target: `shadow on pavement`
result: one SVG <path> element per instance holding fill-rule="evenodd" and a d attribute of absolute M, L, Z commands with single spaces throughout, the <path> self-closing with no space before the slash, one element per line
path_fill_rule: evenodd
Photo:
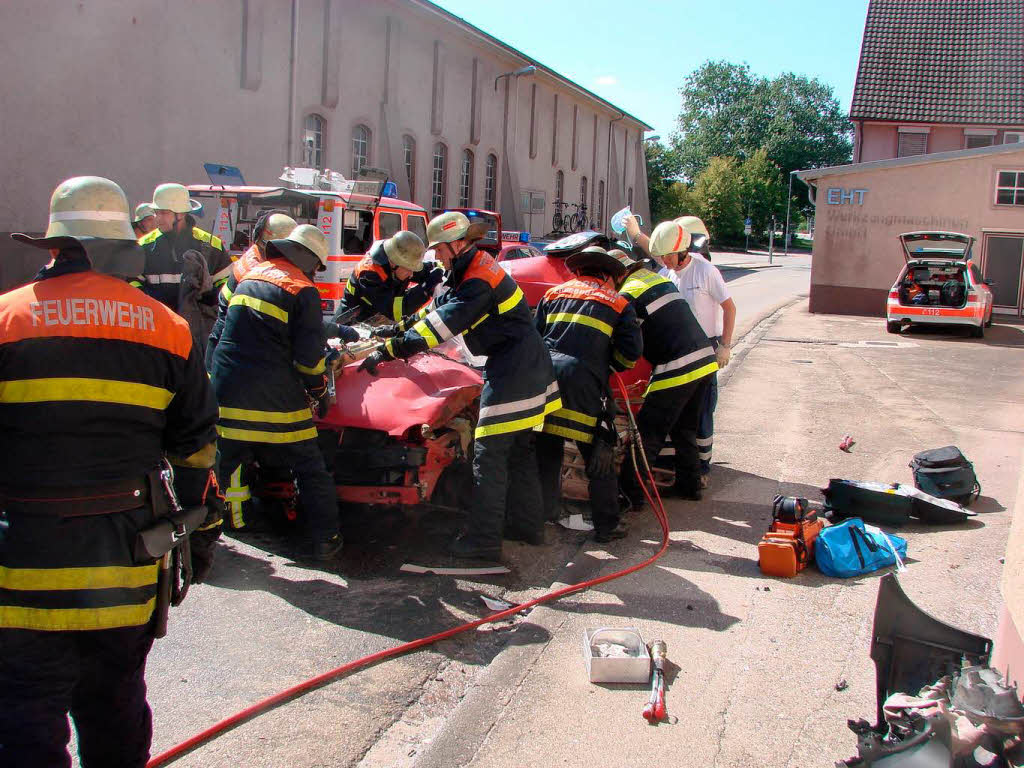
<path fill-rule="evenodd" d="M 985 336 L 981 339 L 970 336 L 971 330 L 966 327 L 917 325 L 903 331 L 899 335 L 910 337 L 919 336 L 946 337 L 950 342 L 969 343 L 998 348 L 1019 348 L 1024 347 L 1024 328 L 1017 325 L 1005 325 L 997 322 L 992 327 L 985 329 Z"/>

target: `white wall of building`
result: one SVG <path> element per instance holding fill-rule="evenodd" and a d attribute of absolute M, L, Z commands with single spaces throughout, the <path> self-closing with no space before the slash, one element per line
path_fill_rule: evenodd
<path fill-rule="evenodd" d="M 595 216 L 600 182 L 605 181 L 604 222 L 633 189 L 634 210 L 649 216 L 641 139 L 645 125 L 541 66 L 533 76 L 501 79 L 495 91 L 495 78 L 532 62 L 528 59 L 420 0 L 222 0 L 216 3 L 199 0 L 8 0 L 0 5 L 0 28 L 4 29 L 5 76 L 0 81 L 0 143 L 6 182 L 0 190 L 0 286 L 24 278 L 35 255 L 9 243 L 6 232 L 45 230 L 49 194 L 62 179 L 79 174 L 104 175 L 122 184 L 132 205 L 147 200 L 160 182 L 205 183 L 204 161 L 238 165 L 251 184 L 274 184 L 284 165 L 302 163 L 303 120 L 312 112 L 325 118 L 324 165 L 350 175 L 353 126 L 363 124 L 371 130 L 369 164 L 390 169 L 404 196 L 410 196 L 402 160 L 402 135 L 416 139 L 415 187 L 410 197 L 429 210 L 433 148 L 439 141 L 447 145 L 447 206 L 458 205 L 462 151 L 474 153 L 471 205 L 483 206 L 486 156 L 498 157 L 498 205 L 509 228 L 530 226 L 535 235 L 550 230 L 556 171 L 564 172 L 565 200 L 578 203 L 581 176 L 588 177 L 588 207 Z M 524 189 L 544 196 L 544 209 L 528 221 L 520 215 L 520 194 Z M 576 114 L 575 166 L 572 139 L 574 110 Z"/>

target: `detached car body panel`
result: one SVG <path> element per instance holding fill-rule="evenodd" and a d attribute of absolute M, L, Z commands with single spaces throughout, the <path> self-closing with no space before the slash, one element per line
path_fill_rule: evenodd
<path fill-rule="evenodd" d="M 972 259 L 973 238 L 960 232 L 906 232 L 899 236 L 905 264 L 888 294 L 886 308 L 887 329 L 895 333 L 906 324 L 971 326 L 979 336 L 984 327 L 991 323 L 993 295 Z"/>

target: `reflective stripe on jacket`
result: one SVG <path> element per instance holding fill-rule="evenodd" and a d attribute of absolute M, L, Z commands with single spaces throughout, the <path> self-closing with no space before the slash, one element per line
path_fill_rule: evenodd
<path fill-rule="evenodd" d="M 640 268 L 629 275 L 619 291 L 633 306 L 642 329 L 644 356 L 651 362 L 653 369 L 647 392 L 681 386 L 709 375 L 718 369 L 715 352 L 684 298 L 669 280 L 645 268 Z"/>
<path fill-rule="evenodd" d="M 206 363 L 208 370 L 212 369 L 213 354 L 222 333 L 229 303 L 238 283 L 250 269 L 265 260 L 265 256 L 254 242 L 246 252 L 233 263 L 228 276 L 218 292 L 218 313 L 209 337 L 206 353 Z"/>
<path fill-rule="evenodd" d="M 120 280 L 91 271 L 86 260 L 63 262 L 42 271 L 38 281 L 0 296 L 0 456 L 0 496 L 65 499 L 85 494 L 102 497 L 104 487 L 125 484 L 157 468 L 165 453 L 186 458 L 213 446 L 216 405 L 204 368 L 185 321 L 158 302 Z M 138 531 L 153 521 L 149 506 L 89 516 L 64 517 L 40 503 L 30 512 L 9 501 L 0 530 L 0 627 L 53 631 L 86 630 L 145 625 L 153 615 L 158 565 L 133 560 L 133 545 Z"/>
<path fill-rule="evenodd" d="M 146 255 L 143 275 L 146 282 L 144 291 L 172 309 L 177 309 L 183 263 L 182 254 L 189 249 L 199 251 L 204 257 L 215 288 L 208 295 L 204 295 L 204 303 L 216 303 L 216 293 L 231 272 L 232 263 L 219 238 L 194 225 L 189 232 L 181 234 L 164 234 L 157 228 L 138 240 Z M 195 223 L 190 215 L 187 221 Z"/>
<path fill-rule="evenodd" d="M 221 438 L 260 443 L 289 443 L 317 439 L 305 391 L 324 385 L 326 368 L 324 356 L 325 344 L 319 294 L 313 283 L 292 263 L 282 258 L 272 258 L 256 265 L 244 275 L 230 298 L 222 333 L 213 356 L 211 375 L 221 410 L 217 430 Z"/>
<path fill-rule="evenodd" d="M 431 299 L 430 295 L 424 286 L 419 284 L 409 286 L 409 280 L 399 281 L 394 274 L 394 270 L 384 250 L 383 243 L 379 241 L 357 265 L 348 279 L 338 315 L 358 308 L 359 312 L 353 316 L 349 316 L 346 321 L 350 323 L 366 320 L 376 314 L 380 314 L 396 322 L 420 309 Z M 421 271 L 420 275 L 425 275 L 426 271 Z"/>
<path fill-rule="evenodd" d="M 471 353 L 486 356 L 480 413 L 475 434 L 477 438 L 536 428 L 543 422 L 545 415 L 562 406 L 549 354 L 536 328 L 524 295 L 513 279 L 485 252 L 471 247 L 456 258 L 444 284 L 445 290 L 435 301 L 435 305 L 400 336 L 388 340 L 384 346 L 393 356 L 405 358 L 462 334 Z"/>
<path fill-rule="evenodd" d="M 537 307 L 536 324 L 552 354 L 552 359 L 564 407 L 545 417 L 542 431 L 586 443 L 592 442 L 594 430 L 605 407 L 603 400 L 609 396 L 607 382 L 610 369 L 625 370 L 633 367 L 642 353 L 642 337 L 635 312 L 627 300 L 601 284 L 598 278 L 582 277 L 567 282 L 548 291 Z"/>

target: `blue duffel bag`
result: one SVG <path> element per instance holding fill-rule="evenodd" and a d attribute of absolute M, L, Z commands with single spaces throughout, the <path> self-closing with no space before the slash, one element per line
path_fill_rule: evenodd
<path fill-rule="evenodd" d="M 861 518 L 850 518 L 839 524 L 824 528 L 819 534 L 815 542 L 815 561 L 820 570 L 828 576 L 846 578 L 866 574 L 887 566 L 896 565 L 898 570 L 904 569 L 903 560 L 906 556 L 907 542 L 901 537 L 885 533 L 875 526 L 866 526 Z"/>

